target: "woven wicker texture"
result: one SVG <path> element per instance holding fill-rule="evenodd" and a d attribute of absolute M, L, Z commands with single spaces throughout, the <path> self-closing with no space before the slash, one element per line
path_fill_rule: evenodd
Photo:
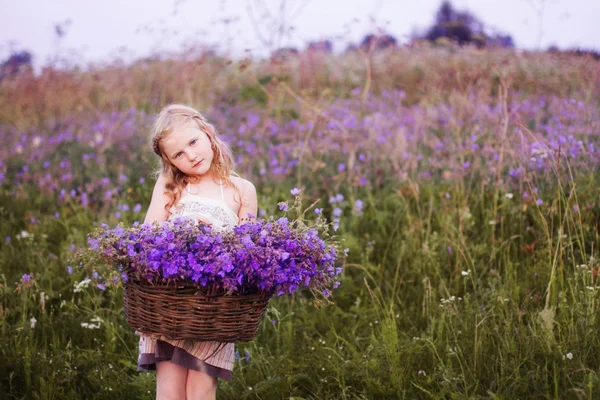
<path fill-rule="evenodd" d="M 146 334 L 158 334 L 173 340 L 215 341 L 233 343 L 251 341 L 257 336 L 260 321 L 272 294 L 261 292 L 253 294 L 227 295 L 210 290 L 201 290 L 195 287 L 182 285 L 154 285 L 130 278 L 124 285 L 124 305 L 126 318 L 130 326 Z"/>

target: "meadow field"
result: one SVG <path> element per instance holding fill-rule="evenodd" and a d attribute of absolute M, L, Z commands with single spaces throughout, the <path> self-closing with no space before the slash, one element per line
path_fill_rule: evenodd
<path fill-rule="evenodd" d="M 600 62 L 588 57 L 550 53 L 421 45 L 363 53 L 337 55 L 305 51 L 291 58 L 258 61 L 229 59 L 212 54 L 143 60 L 127 67 L 116 63 L 87 71 L 45 68 L 38 77 L 26 72 L 0 81 L 0 399 L 154 399 L 156 373 L 136 372 L 138 338 L 124 318 L 122 285 L 107 281 L 91 267 L 70 262 L 74 254 L 87 246 L 87 235 L 96 225 L 142 222 L 155 184 L 150 174 L 159 164 L 147 140 L 153 116 L 165 105 L 176 101 L 197 107 L 215 125 L 234 152 L 237 173 L 256 184 L 260 216 L 279 215 L 278 202 L 291 200 L 290 189 L 300 187 L 307 206 L 316 200 L 349 251 L 332 305 L 317 309 L 309 292 L 273 298 L 254 341 L 238 344 L 232 382 L 220 382 L 217 399 L 600 399 L 600 294 L 598 245 L 600 220 Z"/>

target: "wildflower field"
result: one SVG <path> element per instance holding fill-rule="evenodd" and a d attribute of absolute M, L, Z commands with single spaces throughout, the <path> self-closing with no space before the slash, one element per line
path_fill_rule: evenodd
<path fill-rule="evenodd" d="M 155 182 L 149 178 L 158 161 L 147 141 L 153 114 L 171 102 L 187 103 L 201 110 L 229 143 L 236 158 L 238 174 L 256 184 L 260 216 L 281 215 L 279 202 L 292 202 L 291 188 L 300 188 L 306 207 L 318 200 L 316 208 L 333 223 L 347 253 L 329 306 L 316 308 L 310 292 L 272 298 L 255 341 L 238 344 L 232 382 L 219 382 L 218 399 L 600 399 L 600 318 L 595 315 L 600 301 L 598 238 L 600 226 L 600 65 L 590 57 L 496 49 L 457 48 L 450 45 L 334 55 L 307 51 L 283 60 L 231 60 L 212 55 L 141 61 L 131 66 L 113 64 L 87 71 L 45 68 L 38 77 L 25 72 L 0 83 L 0 399 L 152 399 L 155 395 L 155 373 L 136 372 L 138 338 L 124 317 L 122 285 L 108 285 L 103 275 L 69 261 L 74 253 L 87 246 L 87 233 L 102 223 L 112 226 L 143 221 Z"/>

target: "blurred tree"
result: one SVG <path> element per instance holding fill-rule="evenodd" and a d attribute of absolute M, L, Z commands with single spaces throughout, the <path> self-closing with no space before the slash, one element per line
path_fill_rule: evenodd
<path fill-rule="evenodd" d="M 332 41 L 328 40 L 320 40 L 318 41 L 312 41 L 308 43 L 307 49 L 313 51 L 321 51 L 327 53 L 332 53 L 333 49 Z"/>
<path fill-rule="evenodd" d="M 373 48 L 376 49 L 383 49 L 396 47 L 397 43 L 396 38 L 388 34 L 367 34 L 363 39 L 359 47 L 364 51 L 368 51 Z"/>
<path fill-rule="evenodd" d="M 33 70 L 32 65 L 32 56 L 30 52 L 26 51 L 22 51 L 20 52 L 16 52 L 10 55 L 0 66 L 0 80 L 10 77 L 14 76 L 22 72 L 27 71 L 31 72 Z"/>
<path fill-rule="evenodd" d="M 448 0 L 444 0 L 436 13 L 434 25 L 427 30 L 423 38 L 430 41 L 434 42 L 441 38 L 445 38 L 454 41 L 461 45 L 468 44 L 474 44 L 480 47 L 486 46 L 515 47 L 511 36 L 499 34 L 491 35 L 486 35 L 484 24 L 475 16 L 467 11 L 457 11 Z M 417 37 L 413 39 L 423 39 Z"/>

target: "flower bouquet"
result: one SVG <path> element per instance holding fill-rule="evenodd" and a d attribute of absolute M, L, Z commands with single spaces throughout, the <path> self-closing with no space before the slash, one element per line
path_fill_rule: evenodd
<path fill-rule="evenodd" d="M 312 291 L 314 295 L 327 299 L 339 283 L 335 278 L 342 270 L 334 266 L 339 252 L 338 243 L 328 232 L 328 225 L 320 213 L 310 226 L 304 220 L 305 211 L 301 212 L 301 201 L 295 188 L 296 200 L 283 217 L 251 220 L 227 230 L 218 230 L 186 217 L 149 224 L 134 223 L 132 227 L 124 227 L 122 223 L 112 230 L 104 224 L 88 235 L 89 250 L 80 255 L 87 265 L 105 263 L 106 273 L 114 278 L 120 275 L 125 290 L 124 305 L 127 320 L 131 327 L 145 334 L 162 335 L 171 339 L 213 340 L 224 342 L 240 342 L 252 340 L 257 334 L 259 322 L 271 297 L 291 293 L 303 287 Z M 286 215 L 295 211 L 298 215 L 291 222 Z"/>

